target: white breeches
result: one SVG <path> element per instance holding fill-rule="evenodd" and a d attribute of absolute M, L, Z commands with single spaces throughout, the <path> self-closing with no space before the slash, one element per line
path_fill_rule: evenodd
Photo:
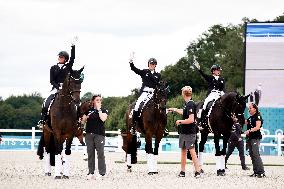
<path fill-rule="evenodd" d="M 223 93 L 225 92 L 221 91 L 212 90 L 211 92 L 205 100 L 203 106 L 203 108 L 201 109 L 205 110 L 207 105 L 210 101 L 215 100 L 215 101 L 223 95 L 225 94 Z"/>
<path fill-rule="evenodd" d="M 139 107 L 142 101 L 143 103 L 144 101 L 144 106 L 153 96 L 154 90 L 153 88 L 145 87 L 143 90 L 142 94 L 140 96 L 136 102 L 134 110 L 137 111 L 138 111 Z"/>

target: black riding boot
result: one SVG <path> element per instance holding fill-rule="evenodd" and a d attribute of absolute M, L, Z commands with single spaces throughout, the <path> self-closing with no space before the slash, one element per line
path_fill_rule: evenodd
<path fill-rule="evenodd" d="M 49 94 L 51 95 L 47 98 L 42 106 L 41 119 L 38 123 L 37 127 L 38 126 L 41 129 L 44 125 L 46 122 L 48 118 L 48 109 L 51 102 L 54 99 L 55 95 L 56 94 Z"/>
<path fill-rule="evenodd" d="M 44 139 L 43 134 L 40 139 L 38 147 L 37 154 L 38 155 L 40 160 L 42 160 L 44 156 Z"/>
<path fill-rule="evenodd" d="M 134 126 L 135 128 L 138 118 L 138 111 L 133 110 L 132 121 L 132 126 Z"/>
<path fill-rule="evenodd" d="M 48 118 L 47 114 L 47 110 L 44 106 L 42 109 L 41 115 L 41 119 L 39 121 L 37 126 L 41 129 L 42 129 L 45 124 L 47 120 L 47 116 Z"/>
<path fill-rule="evenodd" d="M 207 124 L 207 111 L 206 110 L 202 110 L 201 117 L 201 124 L 204 129 Z"/>

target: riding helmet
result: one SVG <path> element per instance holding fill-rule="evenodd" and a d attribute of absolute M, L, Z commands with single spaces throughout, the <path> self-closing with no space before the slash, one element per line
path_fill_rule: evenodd
<path fill-rule="evenodd" d="M 219 66 L 221 65 L 215 64 L 211 66 L 211 72 L 213 72 L 215 70 L 221 70 L 223 69 Z"/>
<path fill-rule="evenodd" d="M 149 64 L 153 64 L 157 65 L 157 60 L 154 58 L 150 58 L 148 61 L 148 66 Z"/>
<path fill-rule="evenodd" d="M 64 57 L 66 62 L 69 60 L 69 54 L 65 51 L 60 51 L 58 54 L 58 56 L 63 56 Z"/>

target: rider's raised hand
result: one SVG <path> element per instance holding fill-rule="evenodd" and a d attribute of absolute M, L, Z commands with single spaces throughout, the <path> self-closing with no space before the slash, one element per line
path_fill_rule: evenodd
<path fill-rule="evenodd" d="M 193 63 L 195 67 L 199 70 L 200 70 L 200 65 L 195 59 Z"/>
<path fill-rule="evenodd" d="M 71 41 L 71 46 L 74 46 L 75 44 L 78 40 L 78 36 L 74 36 Z"/>
<path fill-rule="evenodd" d="M 133 63 L 134 56 L 135 52 L 131 52 L 130 55 L 129 59 L 129 63 Z"/>

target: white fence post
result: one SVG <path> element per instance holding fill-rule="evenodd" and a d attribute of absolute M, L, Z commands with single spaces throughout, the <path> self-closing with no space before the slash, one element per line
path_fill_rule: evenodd
<path fill-rule="evenodd" d="M 32 127 L 32 133 L 31 146 L 31 150 L 33 151 L 34 150 L 35 138 L 35 127 Z"/>
<path fill-rule="evenodd" d="M 117 152 L 121 152 L 122 151 L 123 139 L 121 134 L 121 130 L 119 128 L 117 132 L 118 132 L 117 135 L 118 133 L 118 138 L 117 145 L 118 143 Z"/>
<path fill-rule="evenodd" d="M 277 135 L 277 150 L 278 154 L 277 152 L 278 156 L 281 156 L 282 152 L 281 151 L 281 146 L 282 136 L 279 132 Z"/>

